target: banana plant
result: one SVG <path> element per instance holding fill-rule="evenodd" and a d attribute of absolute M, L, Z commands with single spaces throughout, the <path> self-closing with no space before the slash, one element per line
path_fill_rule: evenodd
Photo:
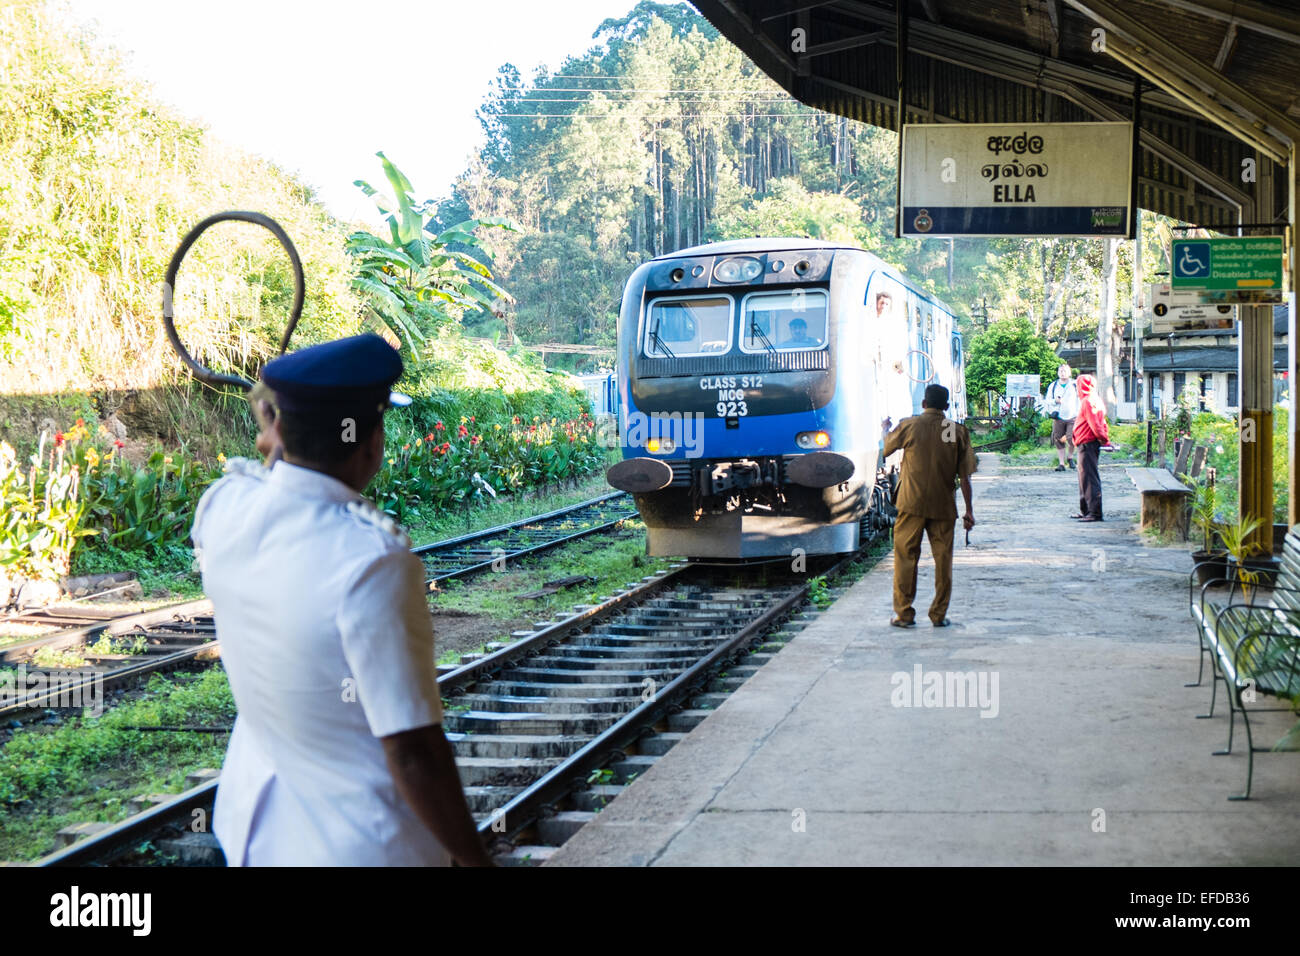
<path fill-rule="evenodd" d="M 357 269 L 351 286 L 362 295 L 369 316 L 400 338 L 411 351 L 438 327 L 455 322 L 462 311 L 490 310 L 496 300 L 512 301 L 512 297 L 494 281 L 490 269 L 472 254 L 450 246 L 456 245 L 482 251 L 476 231 L 483 227 L 519 230 L 515 224 L 503 219 L 469 219 L 436 234 L 431 227 L 431 202 L 416 203 L 409 180 L 381 151 L 377 154 L 392 192 L 391 197 L 362 179 L 353 183 L 372 199 L 390 229 L 388 238 L 363 231 L 352 232 L 345 245 Z"/>

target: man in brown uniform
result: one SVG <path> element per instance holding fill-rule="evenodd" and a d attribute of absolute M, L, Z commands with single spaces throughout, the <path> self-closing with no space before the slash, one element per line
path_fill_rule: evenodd
<path fill-rule="evenodd" d="M 949 626 L 946 614 L 951 595 L 951 577 L 954 531 L 957 516 L 953 485 L 958 478 L 965 504 L 964 528 L 969 531 L 974 525 L 970 476 L 978 466 L 966 428 L 943 415 L 949 404 L 949 391 L 941 385 L 929 385 L 925 391 L 921 415 L 905 419 L 885 437 L 884 453 L 887 457 L 900 449 L 904 450 L 896 502 L 898 513 L 894 528 L 895 567 L 892 626 L 915 627 L 915 613 L 912 606 L 917 587 L 917 571 L 923 531 L 928 536 L 935 565 L 935 595 L 928 613 L 935 627 Z"/>

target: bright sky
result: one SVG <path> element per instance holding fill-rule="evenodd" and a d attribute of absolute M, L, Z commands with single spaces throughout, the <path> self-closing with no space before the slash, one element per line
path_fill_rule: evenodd
<path fill-rule="evenodd" d="M 384 182 L 376 151 L 383 150 L 412 181 L 417 199 L 445 195 L 481 142 L 481 132 L 475 114 L 500 66 L 510 61 L 528 78 L 539 64 L 556 72 L 567 55 L 580 54 L 594 45 L 591 35 L 605 18 L 626 16 L 636 0 L 565 0 L 561 5 L 521 0 L 478 0 L 470 5 L 437 0 L 395 0 L 374 4 L 328 0 L 231 0 L 215 3 L 170 0 L 65 0 L 76 21 L 97 23 L 98 36 L 125 53 L 132 72 L 153 84 L 158 96 L 185 115 L 209 125 L 217 138 L 266 157 L 318 189 L 321 200 L 342 219 L 374 218 L 374 207 L 352 183 L 356 179 Z"/>

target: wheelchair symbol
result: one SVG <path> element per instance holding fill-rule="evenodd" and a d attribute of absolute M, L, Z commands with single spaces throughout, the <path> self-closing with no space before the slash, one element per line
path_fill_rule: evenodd
<path fill-rule="evenodd" d="M 1181 249 L 1181 253 L 1176 265 L 1177 274 L 1182 277 L 1198 277 L 1209 273 L 1208 248 L 1199 244 L 1196 249 L 1204 258 L 1193 255 L 1193 247 L 1185 244 Z"/>

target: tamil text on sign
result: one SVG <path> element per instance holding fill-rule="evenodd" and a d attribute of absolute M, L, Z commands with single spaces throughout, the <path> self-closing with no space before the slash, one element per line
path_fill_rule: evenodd
<path fill-rule="evenodd" d="M 1263 304 L 1282 302 L 1283 240 L 1278 236 L 1196 239 L 1174 239 L 1171 248 L 1171 285 L 1173 292 L 1194 293 L 1201 303 L 1228 304 L 1232 303 Z"/>

